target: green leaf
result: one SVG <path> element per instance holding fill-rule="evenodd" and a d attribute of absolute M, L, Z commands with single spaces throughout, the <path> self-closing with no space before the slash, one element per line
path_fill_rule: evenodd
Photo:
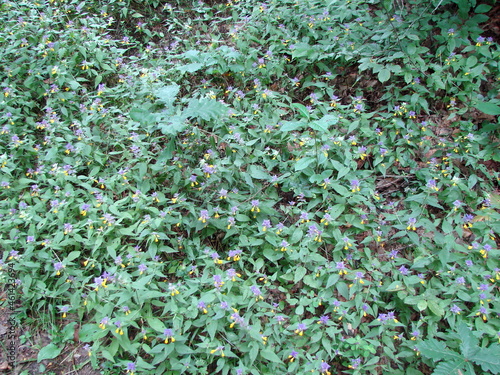
<path fill-rule="evenodd" d="M 303 237 L 303 232 L 302 230 L 297 228 L 298 229 L 295 229 L 289 241 L 290 241 L 290 244 L 294 244 L 300 241 Z"/>
<path fill-rule="evenodd" d="M 346 283 L 342 282 L 339 282 L 336 284 L 337 290 L 346 300 L 349 300 L 349 289 Z"/>
<path fill-rule="evenodd" d="M 70 262 L 75 259 L 79 257 L 81 253 L 80 251 L 72 251 L 72 252 L 68 254 L 65 258 L 66 263 L 67 262 Z"/>
<path fill-rule="evenodd" d="M 155 120 L 155 118 L 150 112 L 148 109 L 141 107 L 137 108 L 136 106 L 136 108 L 132 108 L 129 113 L 130 118 L 135 121 L 144 124 L 149 122 Z"/>
<path fill-rule="evenodd" d="M 403 282 L 399 281 L 394 281 L 389 285 L 385 291 L 389 292 L 393 292 L 403 290 L 405 289 Z"/>
<path fill-rule="evenodd" d="M 158 332 L 163 332 L 163 331 L 165 328 L 165 326 L 162 321 L 157 318 L 153 317 L 148 317 L 147 320 L 148 323 L 151 328 Z"/>
<path fill-rule="evenodd" d="M 296 268 L 294 276 L 294 283 L 296 283 L 303 279 L 307 272 L 307 270 L 305 267 L 301 266 L 300 266 Z"/>
<path fill-rule="evenodd" d="M 417 304 L 417 309 L 418 307 L 419 311 L 422 311 L 426 309 L 428 305 L 427 301 L 423 300 L 420 300 Z"/>
<path fill-rule="evenodd" d="M 315 158 L 311 157 L 305 157 L 296 162 L 296 163 L 294 167 L 296 171 L 299 171 L 305 169 L 313 162 L 314 162 Z"/>
<path fill-rule="evenodd" d="M 39 352 L 37 357 L 37 361 L 40 362 L 43 360 L 48 359 L 53 359 L 57 357 L 62 351 L 63 348 L 56 345 L 52 343 L 51 343 L 46 346 L 42 348 Z"/>
<path fill-rule="evenodd" d="M 309 126 L 314 130 L 322 132 L 326 132 L 330 126 L 334 125 L 338 123 L 339 119 L 337 116 L 330 115 L 326 115 L 328 116 L 325 116 L 321 119 L 310 123 Z"/>
<path fill-rule="evenodd" d="M 282 363 L 282 360 L 272 351 L 268 348 L 265 348 L 267 349 L 261 350 L 260 354 L 263 358 L 275 363 Z"/>
<path fill-rule="evenodd" d="M 474 354 L 467 359 L 474 362 L 478 365 L 485 371 L 489 371 L 494 374 L 500 374 L 500 345 L 496 343 L 487 348 L 482 348 Z"/>
<path fill-rule="evenodd" d="M 381 83 L 383 83 L 389 80 L 391 75 L 390 69 L 384 68 L 380 70 L 378 74 L 378 78 Z"/>
<path fill-rule="evenodd" d="M 439 341 L 435 339 L 429 339 L 417 344 L 417 349 L 424 356 L 435 361 L 445 360 L 446 361 L 458 361 L 463 360 L 463 357 L 457 353 L 452 351 L 448 349 L 444 343 Z"/>
<path fill-rule="evenodd" d="M 267 180 L 271 177 L 269 175 L 262 167 L 252 164 L 251 166 L 250 164 L 249 170 L 250 176 L 255 179 Z"/>
<path fill-rule="evenodd" d="M 332 207 L 332 208 L 328 210 L 328 212 L 330 215 L 332 220 L 336 219 L 338 217 L 342 214 L 346 207 L 344 204 L 337 204 Z"/>
<path fill-rule="evenodd" d="M 192 73 L 197 71 L 203 68 L 204 66 L 204 64 L 198 63 L 189 63 L 191 64 L 182 65 L 177 67 L 177 68 L 179 71 L 184 73 L 185 72 Z"/>
<path fill-rule="evenodd" d="M 287 132 L 296 130 L 300 128 L 305 125 L 305 123 L 300 121 L 284 121 L 282 126 L 280 127 L 280 131 Z"/>
<path fill-rule="evenodd" d="M 461 341 L 460 348 L 462 354 L 465 358 L 469 358 L 475 354 L 479 349 L 479 343 L 478 339 L 474 336 L 472 332 L 466 324 L 462 322 L 458 325 L 457 330 L 459 336 Z"/>
<path fill-rule="evenodd" d="M 444 315 L 444 310 L 439 304 L 437 301 L 438 300 L 430 300 L 427 302 L 430 310 L 436 315 L 440 317 Z"/>
<path fill-rule="evenodd" d="M 291 107 L 297 109 L 300 115 L 304 118 L 309 119 L 310 115 L 309 116 L 309 111 L 303 104 L 297 103 L 293 103 L 292 102 Z"/>
<path fill-rule="evenodd" d="M 342 196 L 348 196 L 350 193 L 350 191 L 345 187 L 341 185 L 337 184 L 331 184 L 332 188 L 339 194 Z"/>
<path fill-rule="evenodd" d="M 205 120 L 208 121 L 212 119 L 216 119 L 227 112 L 227 108 L 225 105 L 214 99 L 203 98 L 201 99 L 192 99 L 190 100 L 187 108 L 183 111 L 183 115 L 188 118 L 195 118 L 200 117 Z"/>
<path fill-rule="evenodd" d="M 179 92 L 180 86 L 175 84 L 176 85 L 171 85 L 160 88 L 156 90 L 155 95 L 168 106 L 172 105 L 178 92 Z"/>
<path fill-rule="evenodd" d="M 476 7 L 475 12 L 476 13 L 484 13 L 488 12 L 491 8 L 491 5 L 485 4 L 480 4 Z"/>
<path fill-rule="evenodd" d="M 441 362 L 437 365 L 432 374 L 435 375 L 463 375 L 463 374 L 462 370 L 466 360 L 462 359 L 454 362 Z"/>
<path fill-rule="evenodd" d="M 500 115 L 500 106 L 497 105 L 491 102 L 479 102 L 474 105 L 475 108 L 484 113 L 490 115 L 497 116 L 495 115 Z"/>

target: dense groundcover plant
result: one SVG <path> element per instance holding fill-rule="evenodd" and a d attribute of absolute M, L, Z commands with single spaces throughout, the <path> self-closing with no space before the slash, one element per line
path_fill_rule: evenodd
<path fill-rule="evenodd" d="M 39 359 L 56 357 L 79 325 L 78 343 L 84 346 L 94 367 L 106 374 L 339 374 L 499 373 L 500 304 L 498 299 L 500 214 L 498 133 L 499 45 L 480 28 L 492 6 L 471 1 L 361 1 L 267 1 L 190 2 L 68 1 L 2 1 L 0 43 L 4 64 L 1 72 L 0 189 L 1 240 L 0 279 L 4 284 L 10 266 L 17 271 L 16 286 L 24 301 L 19 316 L 28 325 L 51 330 L 53 343 L 41 350 Z"/>

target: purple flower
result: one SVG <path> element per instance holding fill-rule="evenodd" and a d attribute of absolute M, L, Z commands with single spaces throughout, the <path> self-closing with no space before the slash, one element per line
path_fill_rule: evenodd
<path fill-rule="evenodd" d="M 258 286 L 254 285 L 250 287 L 250 289 L 254 295 L 256 299 L 256 300 L 261 299 L 263 299 L 261 290 L 260 290 Z"/>
<path fill-rule="evenodd" d="M 136 370 L 136 365 L 132 362 L 130 362 L 128 363 L 126 368 L 127 372 L 132 372 Z"/>
<path fill-rule="evenodd" d="M 318 324 L 322 324 L 324 325 L 328 324 L 328 323 L 330 319 L 331 318 L 327 315 L 322 315 L 319 319 Z"/>
<path fill-rule="evenodd" d="M 480 284 L 480 286 L 478 288 L 479 290 L 484 291 L 488 291 L 489 287 L 489 285 L 487 284 Z"/>
<path fill-rule="evenodd" d="M 326 362 L 322 362 L 320 366 L 320 370 L 321 374 L 329 374 L 329 371 L 328 371 L 331 366 L 327 363 Z"/>
<path fill-rule="evenodd" d="M 201 210 L 199 219 L 197 219 L 203 223 L 207 223 L 206 222 L 210 217 L 208 211 L 209 210 Z"/>
<path fill-rule="evenodd" d="M 354 192 L 359 192 L 360 190 L 360 184 L 359 180 L 355 179 L 353 180 L 351 180 L 351 191 Z"/>
<path fill-rule="evenodd" d="M 453 304 L 450 308 L 450 310 L 451 312 L 457 314 L 461 314 L 459 313 L 463 310 L 455 304 Z"/>
<path fill-rule="evenodd" d="M 296 328 L 295 333 L 299 335 L 300 336 L 302 336 L 304 331 L 308 328 L 307 327 L 304 323 L 299 323 L 297 326 L 297 330 Z"/>
<path fill-rule="evenodd" d="M 407 276 L 409 274 L 409 270 L 403 265 L 399 268 L 400 273 L 404 276 Z"/>

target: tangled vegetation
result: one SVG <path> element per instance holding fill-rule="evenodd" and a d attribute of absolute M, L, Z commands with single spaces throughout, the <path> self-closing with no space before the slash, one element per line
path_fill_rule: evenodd
<path fill-rule="evenodd" d="M 13 1 L 0 1 L 0 44 L 2 59 L 0 113 L 0 215 L 2 219 L 0 281 L 6 286 L 13 271 L 21 305 L 16 316 L 25 326 L 51 331 L 52 342 L 40 350 L 38 360 L 56 358 L 69 342 L 85 347 L 92 366 L 105 374 L 448 374 L 500 373 L 499 266 L 500 210 L 499 179 L 500 51 L 497 41 L 482 29 L 492 5 L 462 0 L 397 1 L 387 0 L 272 0 L 256 4 L 248 0 L 171 2 L 119 0 Z"/>

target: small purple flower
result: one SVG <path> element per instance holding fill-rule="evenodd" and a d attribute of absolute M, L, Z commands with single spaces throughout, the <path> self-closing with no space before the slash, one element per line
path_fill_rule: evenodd
<path fill-rule="evenodd" d="M 404 276 L 407 276 L 409 274 L 409 270 L 403 265 L 399 268 L 400 273 Z"/>
<path fill-rule="evenodd" d="M 305 330 L 307 330 L 307 326 L 303 323 L 299 323 L 297 326 L 297 330 L 296 328 L 295 333 L 299 335 L 300 336 L 302 336 Z"/>
<path fill-rule="evenodd" d="M 126 368 L 127 372 L 132 372 L 136 370 L 136 365 L 132 362 L 130 362 L 128 363 Z"/>
<path fill-rule="evenodd" d="M 322 315 L 319 319 L 318 324 L 327 325 L 330 319 L 331 318 L 327 315 Z"/>
<path fill-rule="evenodd" d="M 455 304 L 453 304 L 450 308 L 450 310 L 451 312 L 457 314 L 461 314 L 459 313 L 463 310 Z"/>
<path fill-rule="evenodd" d="M 209 210 L 201 210 L 199 219 L 198 220 L 205 224 L 210 217 L 208 211 Z"/>
<path fill-rule="evenodd" d="M 140 274 L 144 273 L 147 269 L 148 268 L 145 264 L 140 264 L 138 267 L 139 272 L 140 270 Z"/>
<path fill-rule="evenodd" d="M 254 285 L 250 287 L 251 292 L 253 293 L 256 299 L 256 300 L 261 299 L 263 299 L 261 290 L 260 290 L 258 286 Z"/>
<path fill-rule="evenodd" d="M 327 363 L 326 362 L 322 362 L 320 366 L 320 370 L 321 374 L 329 374 L 329 371 L 328 371 L 331 366 Z"/>

